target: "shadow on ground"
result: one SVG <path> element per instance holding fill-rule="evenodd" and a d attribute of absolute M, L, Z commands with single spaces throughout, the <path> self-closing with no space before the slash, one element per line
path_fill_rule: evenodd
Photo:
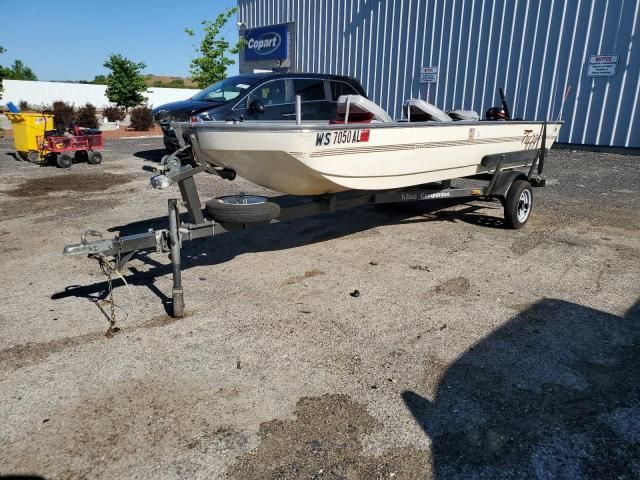
<path fill-rule="evenodd" d="M 159 163 L 162 158 L 168 153 L 164 147 L 159 149 L 153 149 L 138 151 L 134 153 L 134 157 L 140 158 L 146 161 L 155 162 Z"/>
<path fill-rule="evenodd" d="M 405 404 L 431 441 L 434 479 L 487 478 L 640 479 L 640 301 L 623 318 L 562 300 L 546 299 L 530 307 L 470 349 L 436 379 L 425 373 L 425 383 L 401 394 Z"/>

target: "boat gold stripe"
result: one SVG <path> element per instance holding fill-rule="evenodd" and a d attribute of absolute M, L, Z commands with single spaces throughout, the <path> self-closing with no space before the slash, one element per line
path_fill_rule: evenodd
<path fill-rule="evenodd" d="M 364 146 L 315 151 L 310 154 L 311 157 L 321 157 L 337 155 L 343 155 L 367 153 L 412 150 L 438 148 L 446 148 L 460 146 L 499 143 L 504 143 L 521 142 L 524 136 L 517 136 L 515 137 L 509 137 L 489 138 L 469 140 L 456 140 L 439 142 L 419 143 L 373 146 Z"/>

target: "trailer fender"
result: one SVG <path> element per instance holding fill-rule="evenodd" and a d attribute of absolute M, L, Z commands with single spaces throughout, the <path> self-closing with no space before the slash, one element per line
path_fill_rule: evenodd
<path fill-rule="evenodd" d="M 489 196 L 500 197 L 498 198 L 504 199 L 507 195 L 513 183 L 519 180 L 523 180 L 528 181 L 527 175 L 522 172 L 514 170 L 507 170 L 499 173 L 489 192 L 487 192 Z"/>

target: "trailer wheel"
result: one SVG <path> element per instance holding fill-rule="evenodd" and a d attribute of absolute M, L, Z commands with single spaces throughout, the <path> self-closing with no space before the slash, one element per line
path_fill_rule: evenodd
<path fill-rule="evenodd" d="M 68 168 L 72 166 L 73 160 L 71 156 L 65 153 L 60 153 L 62 154 L 59 154 L 56 160 L 58 167 L 63 168 Z"/>
<path fill-rule="evenodd" d="M 102 161 L 102 157 L 101 153 L 97 152 L 93 151 L 95 152 L 90 152 L 88 155 L 88 162 L 93 165 L 96 165 L 101 163 Z"/>
<path fill-rule="evenodd" d="M 208 215 L 214 220 L 221 223 L 247 223 L 266 222 L 278 217 L 280 213 L 280 207 L 278 204 L 271 202 L 265 197 L 253 195 L 233 195 L 216 198 L 206 202 L 205 209 Z"/>
<path fill-rule="evenodd" d="M 511 185 L 504 201 L 504 216 L 506 227 L 512 229 L 519 229 L 523 227 L 529 219 L 533 205 L 533 195 L 532 188 L 529 182 L 525 180 L 518 180 Z"/>
<path fill-rule="evenodd" d="M 29 151 L 26 156 L 26 158 L 29 162 L 34 163 L 38 163 L 40 159 L 40 155 L 39 152 L 35 151 Z"/>

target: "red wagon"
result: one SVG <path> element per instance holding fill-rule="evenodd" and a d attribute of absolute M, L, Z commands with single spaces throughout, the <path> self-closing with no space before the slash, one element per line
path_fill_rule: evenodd
<path fill-rule="evenodd" d="M 76 126 L 71 133 L 67 133 L 63 135 L 46 135 L 37 139 L 43 156 L 55 156 L 57 165 L 62 168 L 69 168 L 73 162 L 72 154 L 77 161 L 87 161 L 91 164 L 98 164 L 102 162 L 102 157 L 101 153 L 95 150 L 100 150 L 104 146 L 103 139 L 101 132 L 97 133 L 87 133 Z"/>

